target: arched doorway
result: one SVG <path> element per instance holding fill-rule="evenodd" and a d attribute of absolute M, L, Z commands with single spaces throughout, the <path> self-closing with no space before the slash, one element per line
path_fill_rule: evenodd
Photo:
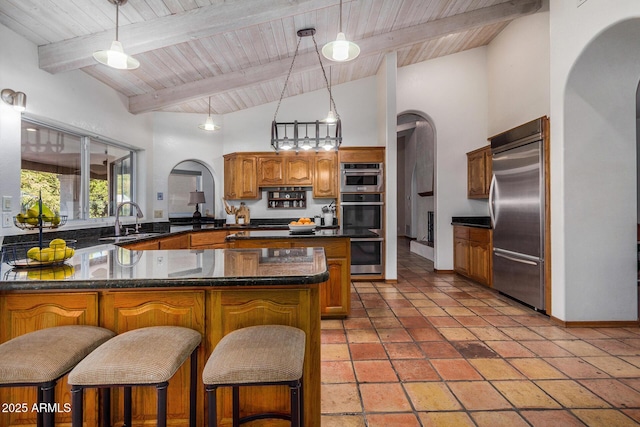
<path fill-rule="evenodd" d="M 557 209 L 552 219 L 552 236 L 554 247 L 552 312 L 565 321 L 634 321 L 638 319 L 637 289 L 637 224 L 636 105 L 636 91 L 640 74 L 640 53 L 637 49 L 637 41 L 640 37 L 640 20 L 635 19 L 621 22 L 608 28 L 591 41 L 574 64 L 567 80 L 563 115 L 564 121 L 562 150 L 554 151 L 558 155 L 550 161 L 559 163 L 561 178 L 551 190 L 562 202 L 560 207 L 552 202 L 553 209 Z"/>
<path fill-rule="evenodd" d="M 209 169 L 203 164 L 196 160 L 187 160 L 181 162 L 174 167 L 168 177 L 168 206 L 169 218 L 179 218 L 192 217 L 194 210 L 194 206 L 189 206 L 189 193 L 196 190 L 204 192 L 205 198 L 205 203 L 201 204 L 199 209 L 203 217 L 208 214 L 214 217 L 215 195 L 215 188 L 213 175 Z"/>
<path fill-rule="evenodd" d="M 435 174 L 435 133 L 434 128 L 427 116 L 419 112 L 407 112 L 397 115 L 397 147 L 398 151 L 397 162 L 398 185 L 397 208 L 397 235 L 413 238 L 412 247 L 413 251 L 429 259 L 434 260 L 434 252 L 433 213 L 435 209 L 434 184 Z"/>

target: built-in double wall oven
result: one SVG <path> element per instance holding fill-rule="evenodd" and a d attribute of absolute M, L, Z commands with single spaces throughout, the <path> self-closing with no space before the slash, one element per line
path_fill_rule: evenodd
<path fill-rule="evenodd" d="M 383 274 L 383 238 L 381 234 L 383 230 L 383 215 L 384 207 L 383 194 L 382 165 L 378 163 L 343 163 L 341 165 L 340 226 L 343 232 L 351 236 L 351 275 L 360 275 Z M 372 235 L 371 231 L 377 235 Z"/>

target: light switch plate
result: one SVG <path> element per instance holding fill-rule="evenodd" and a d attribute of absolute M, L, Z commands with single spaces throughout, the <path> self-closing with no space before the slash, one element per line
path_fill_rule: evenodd
<path fill-rule="evenodd" d="M 154 218 L 162 218 L 163 216 L 163 210 L 154 210 Z"/>
<path fill-rule="evenodd" d="M 2 196 L 2 211 L 7 212 L 7 211 L 11 211 L 11 205 L 12 197 L 10 196 Z"/>
<path fill-rule="evenodd" d="M 2 223 L 3 228 L 8 228 L 12 226 L 12 217 L 10 213 L 4 213 L 2 217 L 3 222 Z"/>

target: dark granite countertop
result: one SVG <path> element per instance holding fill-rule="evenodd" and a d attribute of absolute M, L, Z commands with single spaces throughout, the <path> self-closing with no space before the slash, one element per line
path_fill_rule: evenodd
<path fill-rule="evenodd" d="M 340 238 L 344 237 L 357 238 L 374 238 L 379 237 L 377 233 L 367 230 L 349 232 L 345 232 L 339 229 L 319 229 L 309 232 L 293 232 L 288 230 L 251 230 L 239 231 L 226 237 L 229 241 L 238 240 L 263 239 L 278 239 L 301 238 Z"/>
<path fill-rule="evenodd" d="M 267 249 L 168 250 L 135 251 L 108 244 L 104 244 L 77 250 L 74 256 L 61 265 L 52 267 L 16 269 L 6 264 L 0 264 L 0 292 L 34 290 L 81 290 L 180 287 L 265 286 L 284 285 L 317 284 L 329 279 L 323 248 L 303 248 L 286 252 Z M 243 262 L 247 258 L 258 262 Z"/>
<path fill-rule="evenodd" d="M 452 217 L 452 225 L 460 225 L 473 227 L 484 228 L 492 228 L 490 216 L 461 216 L 459 217 Z"/>

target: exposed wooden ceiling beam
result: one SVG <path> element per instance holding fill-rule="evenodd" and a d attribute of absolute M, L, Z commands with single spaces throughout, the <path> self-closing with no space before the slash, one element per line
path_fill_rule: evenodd
<path fill-rule="evenodd" d="M 127 53 L 132 55 L 226 32 L 255 25 L 288 16 L 300 14 L 335 5 L 327 0 L 242 0 L 202 7 L 179 14 L 171 15 L 148 21 L 119 27 L 119 39 L 123 44 Z M 92 54 L 97 50 L 106 49 L 114 38 L 115 28 L 101 32 L 45 45 L 39 46 L 39 65 L 41 69 L 54 73 L 72 70 L 95 64 Z M 114 17 L 116 11 L 114 6 Z"/>
<path fill-rule="evenodd" d="M 514 0 L 509 2 L 472 11 L 387 33 L 381 34 L 357 41 L 361 48 L 361 56 L 378 54 L 398 49 L 410 45 L 483 26 L 515 19 L 522 16 L 534 13 L 541 8 L 541 0 Z M 140 95 L 129 97 L 129 111 L 135 114 L 157 110 L 219 93 L 235 90 L 285 76 L 291 64 L 290 57 L 254 67 L 208 78 Z M 295 73 L 310 71 L 319 67 L 316 52 L 299 54 L 296 60 Z"/>

